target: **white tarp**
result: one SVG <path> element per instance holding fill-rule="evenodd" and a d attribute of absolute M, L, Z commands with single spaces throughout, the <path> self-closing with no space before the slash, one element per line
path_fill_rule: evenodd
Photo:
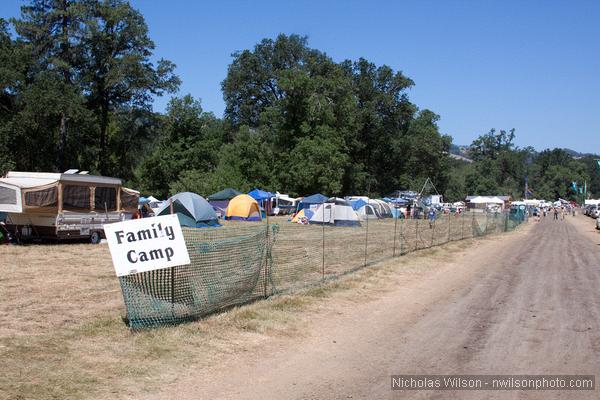
<path fill-rule="evenodd" d="M 477 204 L 505 204 L 502 200 L 497 197 L 482 196 L 478 196 L 470 200 L 470 203 Z"/>

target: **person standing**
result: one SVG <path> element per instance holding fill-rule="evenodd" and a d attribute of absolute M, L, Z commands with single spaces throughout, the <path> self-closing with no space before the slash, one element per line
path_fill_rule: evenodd
<path fill-rule="evenodd" d="M 554 219 L 555 221 L 558 220 L 558 209 L 555 205 L 554 210 Z"/>
<path fill-rule="evenodd" d="M 432 207 L 431 207 L 428 214 L 429 224 L 430 229 L 432 228 L 436 218 L 436 212 L 434 208 Z"/>

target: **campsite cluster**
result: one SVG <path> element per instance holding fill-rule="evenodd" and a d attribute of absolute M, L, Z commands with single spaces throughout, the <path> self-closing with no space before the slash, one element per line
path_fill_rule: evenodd
<path fill-rule="evenodd" d="M 105 235 L 103 225 L 131 219 L 172 214 L 176 214 L 181 226 L 195 228 L 220 227 L 223 221 L 262 221 L 270 216 L 284 215 L 295 224 L 327 224 L 333 226 L 360 226 L 362 221 L 387 218 L 406 219 L 429 219 L 430 223 L 440 214 L 459 214 L 467 209 L 490 213 L 500 213 L 508 210 L 519 218 L 536 215 L 542 207 L 539 200 L 512 201 L 511 196 L 468 196 L 465 201 L 446 203 L 428 179 L 420 192 L 397 190 L 382 198 L 371 198 L 364 196 L 331 197 L 320 193 L 299 197 L 257 189 L 244 193 L 232 188 L 226 188 L 205 198 L 193 192 L 180 192 L 163 201 L 152 196 L 140 197 L 140 192 L 123 187 L 121 179 L 89 175 L 86 171 L 70 170 L 63 173 L 9 172 L 0 181 L 0 231 L 4 241 L 11 240 L 17 242 L 44 239 L 60 240 L 71 239 L 88 239 L 93 243 L 99 243 Z"/>
<path fill-rule="evenodd" d="M 294 198 L 285 194 L 273 193 L 259 189 L 255 189 L 245 194 L 231 188 L 226 189 L 210 195 L 205 200 L 202 196 L 189 192 L 179 193 L 164 201 L 160 201 L 153 197 L 140 197 L 140 210 L 139 217 L 177 213 L 182 226 L 195 227 L 203 227 L 218 226 L 221 219 L 233 221 L 261 221 L 268 216 L 287 215 L 291 222 L 301 224 L 330 224 L 334 226 L 360 226 L 361 222 L 368 219 L 399 218 L 419 218 L 431 210 L 435 212 L 461 212 L 465 206 L 462 202 L 445 206 L 440 202 L 442 195 L 422 196 L 414 192 L 397 191 L 389 197 L 381 199 L 373 199 L 366 196 L 329 197 L 320 193 Z"/>

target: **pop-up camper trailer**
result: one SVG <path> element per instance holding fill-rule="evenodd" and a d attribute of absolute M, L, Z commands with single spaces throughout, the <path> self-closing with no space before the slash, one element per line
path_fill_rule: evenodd
<path fill-rule="evenodd" d="M 4 178 L 0 178 L 0 212 L 7 212 L 6 227 L 12 236 L 17 240 L 40 239 L 88 239 L 95 244 L 104 236 L 103 225 L 109 223 L 130 219 L 137 212 L 139 192 L 122 187 L 122 181 L 117 178 L 90 175 L 72 170 L 61 173 L 8 172 Z"/>

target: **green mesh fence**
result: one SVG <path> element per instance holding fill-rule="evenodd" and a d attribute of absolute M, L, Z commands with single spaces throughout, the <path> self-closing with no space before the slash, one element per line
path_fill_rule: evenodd
<path fill-rule="evenodd" d="M 289 222 L 287 217 L 271 218 L 271 224 L 239 222 L 226 222 L 225 227 L 210 229 L 182 229 L 191 261 L 190 265 L 136 274 L 120 278 L 129 325 L 133 328 L 152 327 L 189 321 L 228 307 L 241 304 L 277 293 L 292 292 L 351 272 L 369 265 L 414 251 L 440 245 L 449 242 L 513 230 L 522 222 L 510 219 L 507 213 L 472 212 L 441 216 L 431 223 L 427 220 L 386 219 L 361 221 L 361 227 L 340 227 L 329 225 L 301 225 Z"/>
<path fill-rule="evenodd" d="M 270 294 L 271 285 L 268 278 L 270 252 L 277 230 L 277 225 L 253 225 L 207 229 L 182 229 L 192 264 L 120 277 L 120 281 L 130 327 L 139 328 L 171 324 L 188 321 L 230 306 L 240 304 Z"/>

